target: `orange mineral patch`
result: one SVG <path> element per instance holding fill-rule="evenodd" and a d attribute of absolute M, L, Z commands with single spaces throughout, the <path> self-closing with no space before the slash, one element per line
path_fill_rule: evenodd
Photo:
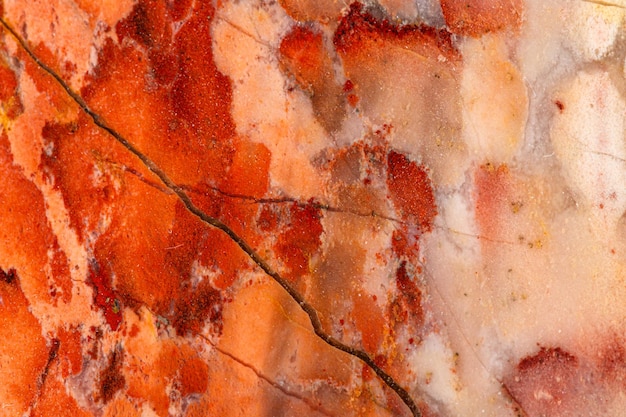
<path fill-rule="evenodd" d="M 355 291 L 352 297 L 354 308 L 352 312 L 352 316 L 355 322 L 357 328 L 361 334 L 361 338 L 364 350 L 370 354 L 374 355 L 379 351 L 385 331 L 385 320 L 382 312 L 380 308 L 373 297 L 361 292 Z"/>
<path fill-rule="evenodd" d="M 23 415 L 38 395 L 38 384 L 40 376 L 46 365 L 48 358 L 48 351 L 45 340 L 41 335 L 41 327 L 38 321 L 29 311 L 29 303 L 22 292 L 20 278 L 14 269 L 9 269 L 5 271 L 0 269 L 0 341 L 0 380 L 4 382 L 0 383 L 0 397 L 8 415 Z"/>
<path fill-rule="evenodd" d="M 504 30 L 518 30 L 521 24 L 522 16 L 524 7 L 522 0 L 441 0 L 441 6 L 447 25 L 453 33 L 466 36 L 478 37 L 486 33 Z"/>
<path fill-rule="evenodd" d="M 0 259 L 10 259 L 12 264 L 22 277 L 22 288 L 32 303 L 55 303 L 57 300 L 55 291 L 58 284 L 65 297 L 69 294 L 69 287 L 65 285 L 69 279 L 67 266 L 62 265 L 65 256 L 58 254 L 53 258 L 52 272 L 57 274 L 50 277 L 45 273 L 50 262 L 48 250 L 58 244 L 48 224 L 43 197 L 35 185 L 24 177 L 22 170 L 14 164 L 6 134 L 3 131 L 0 135 L 0 172 L 4 173 L 0 186 Z"/>
<path fill-rule="evenodd" d="M 480 166 L 476 173 L 477 194 L 476 215 L 481 228 L 485 232 L 492 231 L 498 229 L 503 209 L 509 202 L 512 182 L 511 176 L 508 168 L 505 164 L 495 167 L 491 164 Z"/>

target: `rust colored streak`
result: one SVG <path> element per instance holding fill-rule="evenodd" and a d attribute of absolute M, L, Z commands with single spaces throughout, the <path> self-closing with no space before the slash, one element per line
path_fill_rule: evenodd
<path fill-rule="evenodd" d="M 43 370 L 39 377 L 38 384 L 38 389 L 41 390 L 44 385 L 47 378 L 52 363 L 57 357 L 59 350 L 61 344 L 59 339 L 55 338 L 51 340 L 51 346 L 48 353 L 48 358 Z"/>
<path fill-rule="evenodd" d="M 293 19 L 303 22 L 318 21 L 322 23 L 328 23 L 328 22 L 336 19 L 344 6 L 343 2 L 335 0 L 279 0 L 282 7 Z"/>
<path fill-rule="evenodd" d="M 115 394 L 125 386 L 125 378 L 121 371 L 123 362 L 123 351 L 119 348 L 115 348 L 111 354 L 107 366 L 100 373 L 98 378 L 99 384 L 99 391 L 98 396 L 96 399 L 106 404 L 112 399 Z"/>
<path fill-rule="evenodd" d="M 433 190 L 428 174 L 425 168 L 416 164 L 403 155 L 392 150 L 388 155 L 387 162 L 388 168 L 387 179 L 387 183 L 392 200 L 394 204 L 401 212 L 403 220 L 416 224 L 420 228 L 422 232 L 427 232 L 431 230 L 433 220 L 437 213 Z"/>
<path fill-rule="evenodd" d="M 422 307 L 422 294 L 419 288 L 409 275 L 406 268 L 406 262 L 402 262 L 396 273 L 396 285 L 401 295 L 411 316 L 417 323 L 419 325 L 423 324 L 424 318 L 424 313 Z"/>

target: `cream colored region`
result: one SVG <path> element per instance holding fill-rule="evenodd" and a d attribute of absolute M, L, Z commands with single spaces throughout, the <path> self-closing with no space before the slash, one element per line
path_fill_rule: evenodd
<path fill-rule="evenodd" d="M 321 180 L 311 163 L 312 157 L 330 144 L 330 140 L 314 117 L 309 98 L 299 91 L 286 92 L 287 79 L 280 69 L 275 54 L 282 38 L 291 27 L 292 22 L 278 5 L 262 8 L 258 5 L 247 3 L 228 3 L 218 10 L 213 28 L 213 47 L 217 68 L 233 80 L 233 103 L 232 113 L 238 133 L 268 147 L 272 155 L 270 174 L 273 185 L 293 197 L 305 200 L 314 197 L 319 197 L 323 188 Z M 284 163 L 285 158 L 289 159 L 289 164 Z M 234 49 L 229 45 L 238 45 Z"/>
<path fill-rule="evenodd" d="M 569 10 L 570 16 L 565 22 L 566 26 L 566 38 L 569 42 L 574 53 L 581 59 L 585 61 L 597 60 L 606 56 L 614 44 L 624 24 L 624 18 L 626 14 L 626 1 L 621 0 L 603 1 L 574 1 Z"/>
<path fill-rule="evenodd" d="M 508 58 L 507 47 L 504 38 L 498 35 L 487 35 L 477 39 L 469 38 L 463 42 L 461 48 L 464 58 L 461 92 L 463 103 L 463 136 L 470 151 L 479 163 L 491 162 L 496 165 L 510 161 L 520 147 L 528 114 L 528 101 L 525 84 L 519 71 Z"/>
<path fill-rule="evenodd" d="M 626 105 L 622 96 L 612 81 L 609 73 L 599 70 L 580 72 L 574 77 L 564 82 L 556 97 L 564 106 L 563 111 L 555 113 L 550 132 L 553 146 L 569 184 L 576 194 L 578 207 L 589 216 L 589 224 L 600 234 L 613 233 L 619 220 L 626 211 L 626 142 L 624 141 Z"/>

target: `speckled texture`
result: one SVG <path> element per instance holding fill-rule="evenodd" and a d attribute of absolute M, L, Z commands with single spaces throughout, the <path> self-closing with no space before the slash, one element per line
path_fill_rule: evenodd
<path fill-rule="evenodd" d="M 1 0 L 2 18 L 24 45 L 3 26 L 0 38 L 0 382 L 0 416 L 408 416 L 411 401 L 422 416 L 621 416 L 626 403 L 626 305 L 626 220 L 626 183 L 624 6 L 620 2 L 433 0 L 350 3 L 335 1 L 66 0 L 36 1 Z M 200 219 L 199 213 L 226 225 L 230 235 Z M 358 355 L 364 356 L 393 380 L 385 382 Z M 323 338 L 345 347 L 352 355 L 330 346 Z M 116 139 L 103 125 L 119 133 L 130 145 Z M 76 100 L 63 88 L 63 82 L 82 99 Z"/>

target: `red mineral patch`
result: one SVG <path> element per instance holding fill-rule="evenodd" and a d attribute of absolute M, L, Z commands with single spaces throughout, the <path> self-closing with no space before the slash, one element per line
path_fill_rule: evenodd
<path fill-rule="evenodd" d="M 533 355 L 521 359 L 512 375 L 508 376 L 504 382 L 507 390 L 528 416 L 565 416 L 576 415 L 575 411 L 595 402 L 592 397 L 602 392 L 595 389 L 590 389 L 589 384 L 594 382 L 580 364 L 578 358 L 560 347 L 540 347 L 539 351 Z"/>
<path fill-rule="evenodd" d="M 284 69 L 293 75 L 300 86 L 304 90 L 312 93 L 314 88 L 319 86 L 323 81 L 324 74 L 331 64 L 329 57 L 325 50 L 321 33 L 312 30 L 304 26 L 297 25 L 283 39 L 280 46 L 279 51 L 281 55 L 281 63 Z"/>
<path fill-rule="evenodd" d="M 255 228 L 249 226 L 257 222 L 258 207 L 255 201 L 264 197 L 269 185 L 269 169 L 271 158 L 271 153 L 263 144 L 255 143 L 243 139 L 234 141 L 234 152 L 230 168 L 224 179 L 219 184 L 219 188 L 224 194 L 217 194 L 212 197 L 218 201 L 223 201 L 220 210 L 222 220 L 241 237 L 254 247 L 261 239 Z"/>
<path fill-rule="evenodd" d="M 521 25 L 523 11 L 524 9 L 522 0 L 441 0 L 441 7 L 447 24 L 451 32 L 465 36 L 478 37 L 486 33 L 504 30 L 518 30 Z"/>
<path fill-rule="evenodd" d="M 50 228 L 46 214 L 43 196 L 37 187 L 30 181 L 25 178 L 21 169 L 14 164 L 7 136 L 3 131 L 0 135 L 0 170 L 2 177 L 0 184 L 0 258 L 10 257 L 13 264 L 25 281 L 23 288 L 27 289 L 29 298 L 34 301 L 54 304 L 55 300 L 54 291 L 50 292 L 50 285 L 46 271 L 49 265 L 48 250 L 57 244 L 56 239 Z M 63 271 L 56 270 L 61 274 L 52 278 L 62 286 L 69 276 L 61 276 Z"/>
<path fill-rule="evenodd" d="M 149 356 L 147 362 L 139 361 L 141 369 L 137 372 L 132 371 L 128 373 L 128 388 L 126 393 L 129 397 L 148 402 L 158 415 L 168 415 L 168 410 L 172 397 L 171 391 L 176 388 L 182 397 L 194 394 L 202 394 L 207 390 L 209 381 L 209 367 L 198 357 L 198 353 L 191 347 L 186 344 L 179 345 L 170 340 L 165 340 L 159 345 L 158 357 Z"/>
<path fill-rule="evenodd" d="M 288 222 L 278 237 L 276 246 L 276 250 L 283 263 L 287 266 L 288 270 L 286 277 L 294 280 L 309 272 L 309 262 L 312 255 L 316 253 L 321 243 L 321 236 L 323 229 L 321 222 L 321 211 L 311 203 L 302 206 L 294 202 L 289 208 L 286 214 Z"/>
<path fill-rule="evenodd" d="M 304 26 L 296 26 L 282 41 L 280 47 L 280 62 L 283 71 L 294 77 L 299 87 L 310 95 L 315 114 L 319 122 L 329 131 L 335 131 L 340 127 L 345 115 L 345 99 L 343 89 L 335 80 L 333 64 L 330 56 L 324 45 L 322 34 Z"/>
<path fill-rule="evenodd" d="M 196 356 L 193 356 L 183 359 L 183 363 L 179 373 L 179 377 L 181 384 L 180 392 L 183 397 L 193 394 L 201 394 L 207 391 L 209 379 L 209 368 L 206 363 Z"/>
<path fill-rule="evenodd" d="M 393 252 L 399 257 L 404 257 L 408 259 L 417 259 L 419 252 L 419 236 L 415 233 L 411 233 L 408 227 L 403 225 L 400 229 L 396 229 L 393 231 L 391 243 Z"/>
<path fill-rule="evenodd" d="M 9 119 L 14 119 L 23 112 L 23 105 L 20 98 L 18 88 L 18 82 L 16 74 L 9 66 L 5 59 L 3 57 L 0 61 L 0 107 Z"/>
<path fill-rule="evenodd" d="M 412 223 L 419 227 L 422 232 L 427 232 L 431 230 L 432 226 L 432 222 L 437 213 L 433 190 L 426 168 L 411 161 L 405 156 L 392 150 L 388 155 L 387 160 L 388 171 L 387 174 L 387 183 L 392 200 L 402 216 L 402 219 Z"/>
<path fill-rule="evenodd" d="M 422 292 L 415 282 L 410 277 L 406 268 L 407 264 L 403 260 L 396 272 L 396 286 L 399 292 L 399 295 L 397 303 L 400 308 L 408 313 L 407 320 L 410 316 L 412 323 L 419 327 L 424 323 L 424 312 L 422 306 Z M 400 312 L 400 318 L 404 315 Z"/>
<path fill-rule="evenodd" d="M 81 417 L 88 417 L 93 415 L 93 414 L 81 408 L 73 397 L 68 392 L 64 384 L 65 377 L 58 377 L 59 369 L 58 361 L 54 360 L 49 364 L 48 375 L 41 387 L 40 391 L 36 404 L 31 414 L 32 417 L 64 416 Z M 60 344 L 59 356 L 62 360 L 63 341 Z"/>

